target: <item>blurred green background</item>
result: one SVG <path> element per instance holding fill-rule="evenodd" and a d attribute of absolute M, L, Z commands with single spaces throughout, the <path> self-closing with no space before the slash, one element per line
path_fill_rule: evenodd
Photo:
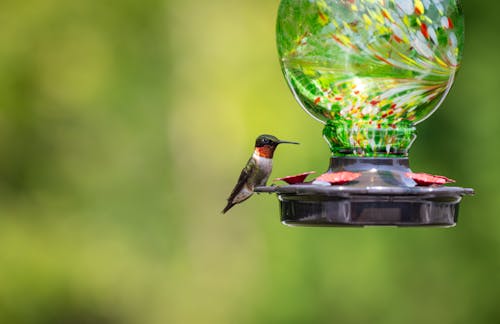
<path fill-rule="evenodd" d="M 413 170 L 446 175 L 459 180 L 459 185 L 476 188 L 477 196 L 463 201 L 459 226 L 453 229 L 313 229 L 287 228 L 280 224 L 277 198 L 259 195 L 221 217 L 220 213 L 258 134 L 268 133 L 303 143 L 300 147 L 280 147 L 272 177 L 312 170 L 321 172 L 327 168 L 329 151 L 321 136 L 321 125 L 303 113 L 287 88 L 279 68 L 274 32 L 278 0 L 229 1 L 167 0 L 124 1 L 1 0 L 0 11 L 0 323 L 97 323 L 495 323 L 500 321 L 500 237 L 498 149 L 500 111 L 497 97 L 500 90 L 498 55 L 500 49 L 498 15 L 500 1 L 464 1 L 467 26 L 465 60 L 454 87 L 442 109 L 419 127 L 419 137 L 411 152 Z"/>

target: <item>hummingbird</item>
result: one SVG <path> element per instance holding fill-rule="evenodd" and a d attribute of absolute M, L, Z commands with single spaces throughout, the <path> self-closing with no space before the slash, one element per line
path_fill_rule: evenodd
<path fill-rule="evenodd" d="M 265 186 L 272 170 L 272 161 L 275 150 L 279 144 L 298 144 L 300 143 L 280 140 L 272 135 L 261 135 L 256 139 L 254 152 L 241 172 L 237 183 L 227 200 L 228 201 L 227 205 L 222 212 L 224 214 L 235 205 L 244 201 L 251 197 L 256 186 Z"/>

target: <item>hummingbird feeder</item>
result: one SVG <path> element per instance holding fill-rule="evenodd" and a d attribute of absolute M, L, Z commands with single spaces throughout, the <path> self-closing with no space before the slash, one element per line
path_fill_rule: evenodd
<path fill-rule="evenodd" d="M 439 226 L 447 227 L 456 225 L 461 197 L 475 193 L 470 189 L 443 185 L 454 181 L 445 177 L 412 172 L 409 165 L 408 152 L 416 137 L 416 125 L 428 118 L 441 104 L 450 90 L 462 57 L 464 33 L 464 20 L 459 0 L 281 0 L 277 22 L 277 43 L 283 73 L 296 100 L 312 117 L 324 124 L 323 135 L 330 147 L 332 154 L 329 170 L 311 182 L 303 182 L 306 174 L 286 178 L 288 185 L 255 188 L 257 192 L 277 193 L 280 202 L 282 222 L 287 225 L 304 226 Z"/>

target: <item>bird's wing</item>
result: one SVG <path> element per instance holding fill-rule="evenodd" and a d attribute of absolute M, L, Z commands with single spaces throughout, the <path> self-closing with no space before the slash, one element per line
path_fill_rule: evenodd
<path fill-rule="evenodd" d="M 228 199 L 226 199 L 230 202 L 232 202 L 241 190 L 249 178 L 255 162 L 251 157 L 245 167 L 242 171 L 236 185 L 235 186 Z"/>

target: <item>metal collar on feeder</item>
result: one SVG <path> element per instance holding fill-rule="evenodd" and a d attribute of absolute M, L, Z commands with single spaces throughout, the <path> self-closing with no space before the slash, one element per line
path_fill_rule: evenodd
<path fill-rule="evenodd" d="M 456 224 L 459 203 L 462 196 L 474 193 L 471 189 L 441 186 L 449 182 L 446 177 L 415 173 L 409 168 L 408 151 L 416 137 L 416 125 L 430 116 L 441 104 L 450 90 L 461 61 L 463 49 L 464 19 L 458 0 L 390 0 L 380 1 L 358 0 L 347 1 L 327 0 L 281 0 L 277 23 L 277 42 L 283 73 L 297 101 L 313 117 L 325 125 L 323 135 L 332 150 L 330 167 L 326 175 L 310 183 L 257 188 L 256 191 L 277 193 L 280 199 L 282 222 L 292 225 L 349 226 L 384 225 L 409 226 L 452 226 Z M 354 180 L 338 182 L 334 179 L 348 179 L 350 175 L 341 172 L 346 172 L 356 176 Z"/>

